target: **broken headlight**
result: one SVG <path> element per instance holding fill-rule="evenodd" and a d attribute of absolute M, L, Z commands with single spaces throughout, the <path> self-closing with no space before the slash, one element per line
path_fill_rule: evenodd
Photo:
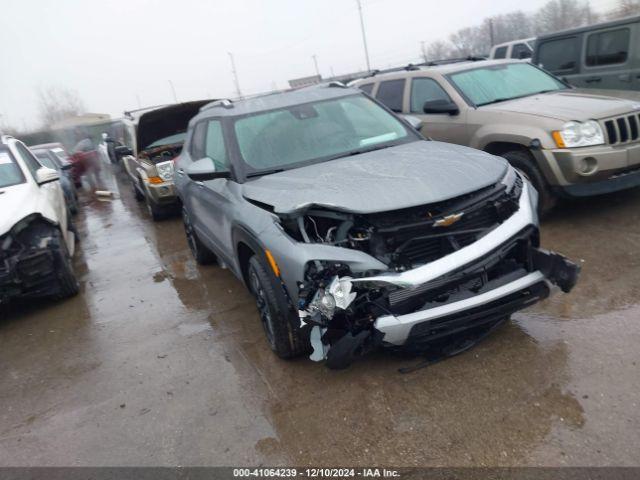
<path fill-rule="evenodd" d="M 167 161 L 156 164 L 156 168 L 159 176 L 163 181 L 171 181 L 173 178 L 174 170 L 173 161 Z"/>
<path fill-rule="evenodd" d="M 299 310 L 300 318 L 303 322 L 307 322 L 315 324 L 324 324 L 333 318 L 336 309 L 346 310 L 356 297 L 356 293 L 352 291 L 352 283 L 350 277 L 342 277 L 334 276 L 331 280 L 328 286 L 318 288 L 305 310 Z"/>

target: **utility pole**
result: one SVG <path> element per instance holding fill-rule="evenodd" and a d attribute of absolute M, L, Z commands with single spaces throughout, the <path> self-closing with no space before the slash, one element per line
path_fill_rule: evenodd
<path fill-rule="evenodd" d="M 175 104 L 176 103 L 178 103 L 178 101 L 176 93 L 175 88 L 172 81 L 170 80 L 168 80 L 168 82 L 170 86 L 173 96 Z"/>
<path fill-rule="evenodd" d="M 136 93 L 136 98 L 138 106 L 138 108 L 142 108 L 141 104 L 141 100 L 139 94 Z"/>
<path fill-rule="evenodd" d="M 489 27 L 490 45 L 492 48 L 494 45 L 494 35 L 493 22 L 493 18 L 489 18 L 489 22 L 488 23 Z"/>
<path fill-rule="evenodd" d="M 233 55 L 231 52 L 227 52 L 230 58 L 233 76 L 236 89 L 236 92 L 238 96 L 238 98 L 242 99 L 243 98 L 239 83 Z"/>
<path fill-rule="evenodd" d="M 363 40 L 364 49 L 366 61 L 367 71 L 371 71 L 369 56 L 366 36 L 362 10 L 361 0 L 356 0 L 357 2 L 360 19 L 361 28 Z"/>
<path fill-rule="evenodd" d="M 312 54 L 312 58 L 314 62 L 316 72 L 319 78 L 320 76 L 321 78 L 320 72 L 318 66 L 317 57 L 318 56 L 314 54 L 313 56 Z"/>
<path fill-rule="evenodd" d="M 424 62 L 427 63 L 427 56 L 425 46 L 425 41 L 421 41 L 421 49 Z"/>

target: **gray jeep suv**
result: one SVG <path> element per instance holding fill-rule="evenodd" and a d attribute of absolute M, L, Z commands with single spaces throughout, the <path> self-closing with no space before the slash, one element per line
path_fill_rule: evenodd
<path fill-rule="evenodd" d="M 183 205 L 183 217 L 189 245 L 198 263 L 218 262 L 229 267 L 253 293 L 270 347 L 281 357 L 288 358 L 313 350 L 311 357 L 337 369 L 348 365 L 356 356 L 380 345 L 418 352 L 447 336 L 490 327 L 508 318 L 510 314 L 548 296 L 554 283 L 567 293 L 576 282 L 579 268 L 559 254 L 540 250 L 535 191 L 505 160 L 474 149 L 426 140 L 407 122 L 358 90 L 332 84 L 240 101 L 218 101 L 203 107 L 190 123 L 185 146 L 176 164 L 175 183 Z"/>

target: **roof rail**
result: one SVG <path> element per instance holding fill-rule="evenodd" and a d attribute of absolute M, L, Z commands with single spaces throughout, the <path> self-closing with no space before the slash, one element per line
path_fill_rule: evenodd
<path fill-rule="evenodd" d="M 211 108 L 222 107 L 226 109 L 230 109 L 235 107 L 234 106 L 233 101 L 229 99 L 221 99 L 214 101 L 205 105 L 200 108 L 200 112 Z"/>
<path fill-rule="evenodd" d="M 469 55 L 470 56 L 455 58 L 445 59 L 429 61 L 421 65 L 428 66 L 432 66 L 445 65 L 454 63 L 467 62 L 471 61 L 473 62 L 486 60 L 486 57 Z"/>
<path fill-rule="evenodd" d="M 328 83 L 325 85 L 329 88 L 347 88 L 347 86 L 343 83 L 339 81 L 332 81 Z"/>

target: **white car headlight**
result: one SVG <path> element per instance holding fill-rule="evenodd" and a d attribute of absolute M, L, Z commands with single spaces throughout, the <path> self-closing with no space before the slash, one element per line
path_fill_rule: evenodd
<path fill-rule="evenodd" d="M 172 161 L 167 161 L 156 164 L 156 168 L 159 176 L 163 181 L 169 181 L 173 180 L 174 168 Z"/>
<path fill-rule="evenodd" d="M 598 122 L 591 120 L 584 122 L 571 121 L 564 124 L 562 129 L 553 132 L 553 137 L 556 143 L 559 148 L 569 148 L 589 146 L 605 144 L 603 131 Z"/>

